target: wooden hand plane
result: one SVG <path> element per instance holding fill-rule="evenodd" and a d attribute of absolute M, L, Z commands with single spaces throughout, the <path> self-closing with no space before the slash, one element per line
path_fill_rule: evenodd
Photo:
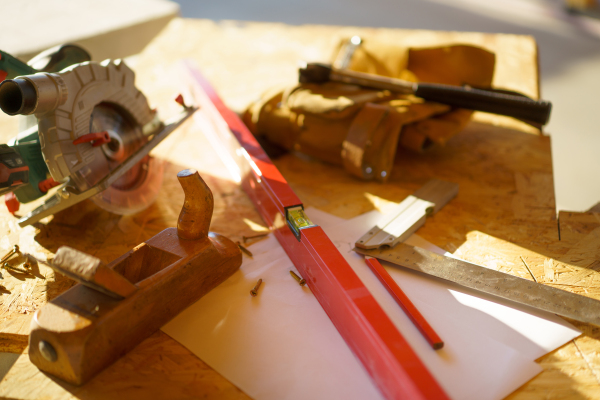
<path fill-rule="evenodd" d="M 29 358 L 39 369 L 73 384 L 81 385 L 112 363 L 235 272 L 242 264 L 242 256 L 238 246 L 225 237 L 208 231 L 214 206 L 212 192 L 195 170 L 183 170 L 177 175 L 185 193 L 185 201 L 179 217 L 177 228 L 168 228 L 107 265 L 97 258 L 65 246 L 59 248 L 54 259 L 47 265 L 82 283 L 73 287 L 36 312 L 32 322 L 29 340 Z"/>

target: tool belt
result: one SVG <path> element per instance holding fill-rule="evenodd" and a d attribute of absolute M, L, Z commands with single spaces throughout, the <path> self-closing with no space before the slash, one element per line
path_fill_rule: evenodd
<path fill-rule="evenodd" d="M 428 102 L 414 96 L 396 94 L 386 90 L 369 89 L 355 85 L 328 82 L 323 84 L 300 84 L 287 88 L 274 88 L 263 95 L 261 99 L 250 106 L 244 114 L 244 121 L 252 132 L 260 139 L 290 151 L 298 151 L 330 163 L 341 165 L 352 175 L 367 180 L 374 179 L 384 182 L 389 177 L 398 145 L 420 153 L 434 145 L 442 145 L 462 129 L 468 122 L 472 114 L 470 110 L 452 108 L 443 104 Z M 430 48 L 406 48 L 366 40 L 355 52 L 349 66 L 351 70 L 407 80 L 482 88 L 491 88 L 495 61 L 494 54 L 475 46 L 459 45 Z"/>

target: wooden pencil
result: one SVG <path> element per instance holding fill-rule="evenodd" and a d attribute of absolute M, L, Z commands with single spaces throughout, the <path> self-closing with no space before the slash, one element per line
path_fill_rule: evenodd
<path fill-rule="evenodd" d="M 444 343 L 439 336 L 433 329 L 414 305 L 376 258 L 367 256 L 365 260 L 367 264 L 374 273 L 404 311 L 432 347 L 435 350 L 443 348 Z"/>

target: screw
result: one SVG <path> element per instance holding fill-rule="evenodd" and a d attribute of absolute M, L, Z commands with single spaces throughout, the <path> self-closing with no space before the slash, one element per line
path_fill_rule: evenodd
<path fill-rule="evenodd" d="M 10 265 L 8 262 L 4 262 L 3 267 L 4 269 L 8 269 L 13 271 L 29 275 L 32 275 L 31 272 L 23 269 L 20 269 Z"/>
<path fill-rule="evenodd" d="M 20 253 L 20 250 L 18 245 L 14 245 L 13 248 L 13 249 L 0 259 L 0 262 L 5 262 L 15 254 Z"/>
<path fill-rule="evenodd" d="M 295 272 L 290 270 L 290 275 L 298 282 L 300 286 L 304 286 L 306 284 L 306 280 L 297 275 Z"/>
<path fill-rule="evenodd" d="M 269 233 L 263 233 L 265 234 L 260 234 L 252 236 L 243 236 L 243 243 L 245 244 L 248 240 L 258 238 L 264 237 L 269 235 Z"/>
<path fill-rule="evenodd" d="M 254 287 L 250 292 L 250 293 L 253 297 L 257 296 L 257 292 L 262 282 L 262 279 L 259 279 Z"/>
<path fill-rule="evenodd" d="M 238 241 L 237 244 L 241 251 L 247 255 L 248 256 L 252 258 L 253 258 L 253 254 L 245 247 Z"/>

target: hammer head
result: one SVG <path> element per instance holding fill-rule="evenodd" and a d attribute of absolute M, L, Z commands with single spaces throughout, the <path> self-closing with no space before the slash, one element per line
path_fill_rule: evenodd
<path fill-rule="evenodd" d="M 299 68 L 299 83 L 324 83 L 330 81 L 330 74 L 332 70 L 331 66 L 326 64 L 316 63 L 308 63 L 304 66 Z"/>

